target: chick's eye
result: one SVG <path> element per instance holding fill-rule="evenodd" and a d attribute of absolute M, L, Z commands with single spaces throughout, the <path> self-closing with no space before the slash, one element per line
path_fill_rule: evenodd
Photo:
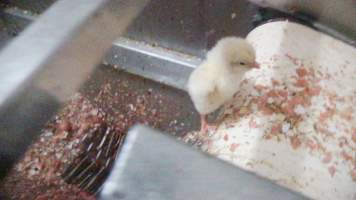
<path fill-rule="evenodd" d="M 242 65 L 246 65 L 246 63 L 245 62 L 241 62 L 238 64 Z"/>

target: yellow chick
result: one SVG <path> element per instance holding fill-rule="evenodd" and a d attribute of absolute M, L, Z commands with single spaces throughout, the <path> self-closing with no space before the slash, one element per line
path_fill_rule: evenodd
<path fill-rule="evenodd" d="M 258 68 L 259 66 L 255 60 L 255 49 L 244 39 L 236 37 L 225 37 L 218 41 L 216 45 L 208 52 L 205 60 L 190 75 L 187 86 L 189 94 L 197 110 L 201 116 L 201 132 L 205 132 L 210 128 L 214 128 L 216 127 L 208 124 L 206 118 L 207 114 L 212 113 L 225 103 L 232 98 L 235 93 L 239 90 L 240 83 L 243 78 L 244 74 L 252 68 Z"/>

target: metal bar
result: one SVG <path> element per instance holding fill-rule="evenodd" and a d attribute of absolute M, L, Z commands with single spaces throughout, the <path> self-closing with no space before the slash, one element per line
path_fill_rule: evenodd
<path fill-rule="evenodd" d="M 3 14 L 7 15 L 9 17 L 20 19 L 28 24 L 31 22 L 36 20 L 37 19 L 37 15 L 33 15 L 33 14 L 20 9 L 11 8 L 11 7 L 9 8 L 4 8 L 6 9 L 2 10 Z"/>
<path fill-rule="evenodd" d="M 161 134 L 151 129 L 141 126 L 136 126 L 130 131 L 122 148 L 121 152 L 109 177 L 103 187 L 100 198 L 104 200 L 109 199 L 136 200 L 142 199 L 149 200 L 159 200 L 163 199 L 178 200 L 184 199 L 189 200 L 203 199 L 207 200 L 226 199 L 245 199 L 254 200 L 267 199 L 279 200 L 306 199 L 306 198 L 287 189 L 281 187 L 265 179 L 259 177 L 253 174 L 233 166 L 215 158 L 202 153 L 179 142 L 166 134 Z"/>
<path fill-rule="evenodd" d="M 1 167 L 0 172 L 2 176 L 16 158 L 25 150 L 41 127 L 63 102 L 67 100 L 80 86 L 101 60 L 103 56 L 114 40 L 124 32 L 130 23 L 144 7 L 148 0 L 88 0 L 60 0 L 50 8 L 35 22 L 3 50 L 0 55 L 0 157 Z"/>
<path fill-rule="evenodd" d="M 55 2 L 59 0 L 2 0 L 2 2 L 4 2 L 9 6 L 14 6 L 21 9 L 27 10 L 33 13 L 40 13 L 42 12 L 49 7 Z"/>
<path fill-rule="evenodd" d="M 180 89 L 185 90 L 185 86 L 190 73 L 201 61 L 201 59 L 196 57 L 159 47 L 154 47 L 146 43 L 135 41 L 124 38 L 121 38 L 115 41 L 111 49 L 105 57 L 105 62 L 109 64 L 134 74 L 136 74 Z"/>
<path fill-rule="evenodd" d="M 301 15 L 308 16 L 314 19 L 311 21 L 314 27 L 323 32 L 354 46 L 356 45 L 356 25 L 355 27 L 356 14 L 355 9 L 356 5 L 356 1 L 352 0 L 334 1 L 336 0 L 316 0 L 312 1 L 304 0 L 281 0 L 277 1 L 273 0 L 249 0 L 249 1 L 258 5 L 258 6 L 265 7 L 273 8 L 284 12 L 289 13 L 295 16 Z"/>

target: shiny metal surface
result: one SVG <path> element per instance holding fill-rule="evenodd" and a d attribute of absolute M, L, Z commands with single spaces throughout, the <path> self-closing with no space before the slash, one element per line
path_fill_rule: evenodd
<path fill-rule="evenodd" d="M 166 135 L 142 126 L 135 126 L 129 133 L 122 148 L 111 174 L 105 183 L 101 192 L 100 199 L 107 200 L 112 199 L 135 200 L 143 199 L 150 200 L 179 200 L 183 199 L 190 200 L 203 199 L 207 200 L 226 199 L 244 199 L 255 200 L 266 199 L 280 200 L 305 199 L 301 196 L 264 179 L 260 178 L 255 175 L 230 165 L 217 159 L 202 153 L 185 145 Z"/>
<path fill-rule="evenodd" d="M 148 44 L 141 42 L 130 40 L 126 38 L 120 38 L 114 42 L 112 48 L 107 54 L 104 62 L 134 74 L 136 74 L 179 89 L 185 90 L 185 86 L 190 73 L 201 62 L 200 58 L 188 55 L 160 47 L 154 47 Z"/>
<path fill-rule="evenodd" d="M 9 42 L 28 26 L 28 24 L 29 24 L 36 19 L 36 17 L 28 13 L 25 14 L 23 10 L 16 9 L 12 7 L 7 7 L 9 8 L 3 8 L 0 13 L 0 49 L 1 49 L 6 46 Z"/>
<path fill-rule="evenodd" d="M 104 54 L 114 40 L 124 32 L 129 24 L 144 7 L 147 1 L 137 0 L 128 1 L 120 0 L 95 0 L 91 1 L 81 0 L 63 0 L 57 2 L 32 25 L 1 51 L 0 57 L 0 162 L 5 164 L 1 166 L 1 172 L 9 167 L 12 163 L 31 142 L 36 132 L 48 119 L 58 107 L 73 94 L 101 60 Z"/>
<path fill-rule="evenodd" d="M 315 0 L 311 1 L 305 0 L 248 0 L 260 6 L 273 8 L 296 15 L 306 15 L 313 19 L 313 23 L 316 28 L 321 30 L 335 37 L 343 40 L 354 45 L 356 40 L 356 28 L 355 24 L 356 18 L 356 1 L 352 0 L 344 0 L 340 1 L 330 0 Z"/>
<path fill-rule="evenodd" d="M 44 11 L 53 4 L 56 0 L 2 0 L 2 3 L 5 4 L 12 6 L 35 13 L 41 13 Z"/>
<path fill-rule="evenodd" d="M 242 37 L 246 36 L 249 31 L 253 29 L 254 16 L 257 11 L 257 7 L 246 0 L 223 0 L 219 1 L 209 0 L 204 1 L 198 0 L 184 0 L 171 2 L 166 0 L 156 0 L 150 2 L 138 17 L 129 27 L 125 37 L 150 44 L 157 45 L 162 47 L 198 57 L 203 57 L 206 49 L 210 48 L 219 38 L 229 35 L 237 35 Z M 52 4 L 56 0 L 15 0 L 7 2 L 8 4 L 37 13 Z"/>
<path fill-rule="evenodd" d="M 205 56 L 205 50 L 210 48 L 220 38 L 229 35 L 234 35 L 244 37 L 249 31 L 253 29 L 253 17 L 256 13 L 257 7 L 245 0 L 189 0 L 172 1 L 162 0 L 156 0 L 150 2 L 141 14 L 129 28 L 126 36 L 132 39 L 145 42 L 149 44 L 155 44 L 159 46 L 199 57 Z"/>

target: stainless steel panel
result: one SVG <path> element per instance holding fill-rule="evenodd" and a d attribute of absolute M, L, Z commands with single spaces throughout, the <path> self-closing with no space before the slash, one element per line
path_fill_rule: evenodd
<path fill-rule="evenodd" d="M 1 49 L 6 45 L 24 29 L 28 24 L 36 19 L 36 17 L 27 13 L 28 14 L 24 14 L 22 10 L 20 10 L 13 8 L 3 8 L 0 13 L 0 49 Z"/>
<path fill-rule="evenodd" d="M 311 1 L 307 0 L 248 0 L 250 1 L 264 7 L 269 7 L 293 14 L 306 14 L 313 18 L 314 18 L 316 27 L 334 36 L 347 41 L 355 46 L 356 36 L 356 28 L 355 24 L 356 18 L 356 1 L 352 0 L 343 0 L 339 1 L 335 0 L 315 0 Z"/>
<path fill-rule="evenodd" d="M 2 3 L 7 5 L 10 6 L 15 6 L 21 9 L 27 10 L 31 12 L 38 13 L 40 13 L 44 11 L 56 1 L 57 0 L 2 0 Z"/>
<path fill-rule="evenodd" d="M 100 198 L 104 200 L 114 199 L 133 200 L 145 199 L 146 200 L 179 200 L 183 199 L 188 200 L 193 200 L 202 199 L 206 200 L 229 199 L 243 199 L 254 200 L 267 199 L 279 200 L 306 199 L 306 198 L 259 177 L 253 174 L 232 166 L 222 161 L 191 148 L 187 148 L 187 146 L 166 135 L 142 126 L 136 126 L 129 133 L 122 148 L 111 174 L 103 187 Z"/>
<path fill-rule="evenodd" d="M 107 54 L 104 62 L 113 66 L 116 68 L 122 69 L 131 73 L 147 78 L 184 90 L 186 85 L 187 80 L 191 72 L 202 61 L 199 58 L 163 48 L 159 47 L 152 47 L 152 46 L 142 42 L 133 41 L 126 38 L 121 38 L 114 42 L 112 48 Z"/>
<path fill-rule="evenodd" d="M 234 35 L 244 37 L 253 27 L 253 17 L 256 13 L 257 7 L 245 0 L 182 0 L 178 1 L 162 0 L 155 0 L 150 2 L 141 14 L 128 30 L 127 37 L 150 44 L 154 44 L 163 47 L 199 57 L 203 57 L 206 49 L 210 48 L 219 38 L 229 35 Z"/>
<path fill-rule="evenodd" d="M 128 1 L 120 0 L 75 0 L 60 0 L 46 12 L 32 25 L 6 47 L 0 55 L 0 162 L 4 164 L 1 169 L 7 169 L 33 139 L 35 133 L 60 105 L 73 94 L 101 60 L 104 54 L 116 38 L 125 31 L 128 25 L 144 7 L 147 1 L 137 0 Z"/>

